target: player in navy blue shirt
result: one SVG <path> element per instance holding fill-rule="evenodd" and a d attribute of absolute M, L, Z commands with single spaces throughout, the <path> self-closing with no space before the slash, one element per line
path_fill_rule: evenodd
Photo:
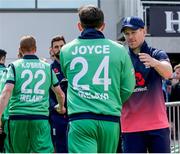
<path fill-rule="evenodd" d="M 163 50 L 156 49 L 151 47 L 146 43 L 145 38 L 146 32 L 145 25 L 141 18 L 137 17 L 126 17 L 123 21 L 121 30 L 124 36 L 129 47 L 129 53 L 134 67 L 136 80 L 136 84 L 134 92 L 131 96 L 123 105 L 121 118 L 122 138 L 123 152 L 128 153 L 170 153 L 169 127 L 168 119 L 167 118 L 165 102 L 162 90 L 162 78 L 167 79 L 171 77 L 172 73 L 172 68 L 167 55 Z"/>
<path fill-rule="evenodd" d="M 57 153 L 67 153 L 67 138 L 66 134 L 67 130 L 68 120 L 67 113 L 63 114 L 59 114 L 57 110 L 56 110 L 58 102 L 57 103 L 56 97 L 53 91 L 51 89 L 50 92 L 50 117 L 51 129 L 52 139 L 56 154 Z M 61 88 L 66 95 L 67 92 L 67 81 L 64 76 L 61 70 L 59 58 L 59 53 L 62 46 L 66 43 L 64 37 L 62 36 L 57 36 L 53 38 L 52 37 L 51 46 L 51 51 L 54 55 L 54 60 L 51 66 L 55 73 L 59 81 Z M 66 100 L 65 102 L 65 107 L 67 107 Z"/>

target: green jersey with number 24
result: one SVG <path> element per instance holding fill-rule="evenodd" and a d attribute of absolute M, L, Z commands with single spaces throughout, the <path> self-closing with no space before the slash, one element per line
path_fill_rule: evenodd
<path fill-rule="evenodd" d="M 60 56 L 60 61 L 62 70 L 68 81 L 67 103 L 68 107 L 68 114 L 73 114 L 78 113 L 89 112 L 97 114 L 120 116 L 120 112 L 122 107 L 122 103 L 130 96 L 133 91 L 135 82 L 134 75 L 134 70 L 129 56 L 125 48 L 121 45 L 115 42 L 108 39 L 76 39 L 71 42 L 67 44 L 61 49 Z"/>

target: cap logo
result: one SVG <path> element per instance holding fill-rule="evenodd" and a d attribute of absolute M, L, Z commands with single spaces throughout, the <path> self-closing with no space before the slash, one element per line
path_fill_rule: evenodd
<path fill-rule="evenodd" d="M 130 23 L 131 17 L 127 17 L 126 19 L 127 23 Z"/>

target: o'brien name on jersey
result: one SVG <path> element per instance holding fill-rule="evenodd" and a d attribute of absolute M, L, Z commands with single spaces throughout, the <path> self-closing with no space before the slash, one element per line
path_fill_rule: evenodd
<path fill-rule="evenodd" d="M 22 63 L 22 68 L 34 68 L 45 69 L 45 65 L 41 63 L 37 62 L 25 62 L 27 63 Z"/>
<path fill-rule="evenodd" d="M 72 70 L 76 69 L 76 73 L 73 77 L 72 81 L 73 89 L 78 91 L 78 94 L 81 98 L 90 99 L 108 100 L 109 98 L 108 89 L 109 91 L 109 86 L 111 86 L 111 79 L 109 76 L 109 61 L 110 49 L 110 45 L 104 44 L 102 45 L 76 45 L 71 52 L 71 53 L 74 57 L 71 62 L 70 66 L 70 70 Z M 99 55 L 99 58 L 97 59 L 95 64 L 89 59 L 92 59 L 92 55 Z M 98 86 L 99 91 L 94 91 L 95 88 L 96 90 Z M 76 67 L 76 65 L 80 65 L 83 67 Z M 89 70 L 90 66 L 92 68 Z"/>
<path fill-rule="evenodd" d="M 72 51 L 72 55 L 77 55 L 78 53 L 82 55 L 85 54 L 93 54 L 91 53 L 100 54 L 109 54 L 110 52 L 110 46 L 108 45 L 95 45 L 97 46 L 91 45 L 93 46 L 75 46 L 75 49 L 76 50 Z"/>

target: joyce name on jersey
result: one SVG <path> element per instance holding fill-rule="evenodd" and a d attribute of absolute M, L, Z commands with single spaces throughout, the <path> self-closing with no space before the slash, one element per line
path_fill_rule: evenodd
<path fill-rule="evenodd" d="M 88 54 L 109 54 L 110 52 L 110 46 L 108 45 L 95 45 L 97 46 L 93 45 L 92 46 L 86 45 L 88 46 L 75 46 L 75 50 L 71 52 L 73 56 L 74 55 L 80 54 L 81 55 Z"/>

